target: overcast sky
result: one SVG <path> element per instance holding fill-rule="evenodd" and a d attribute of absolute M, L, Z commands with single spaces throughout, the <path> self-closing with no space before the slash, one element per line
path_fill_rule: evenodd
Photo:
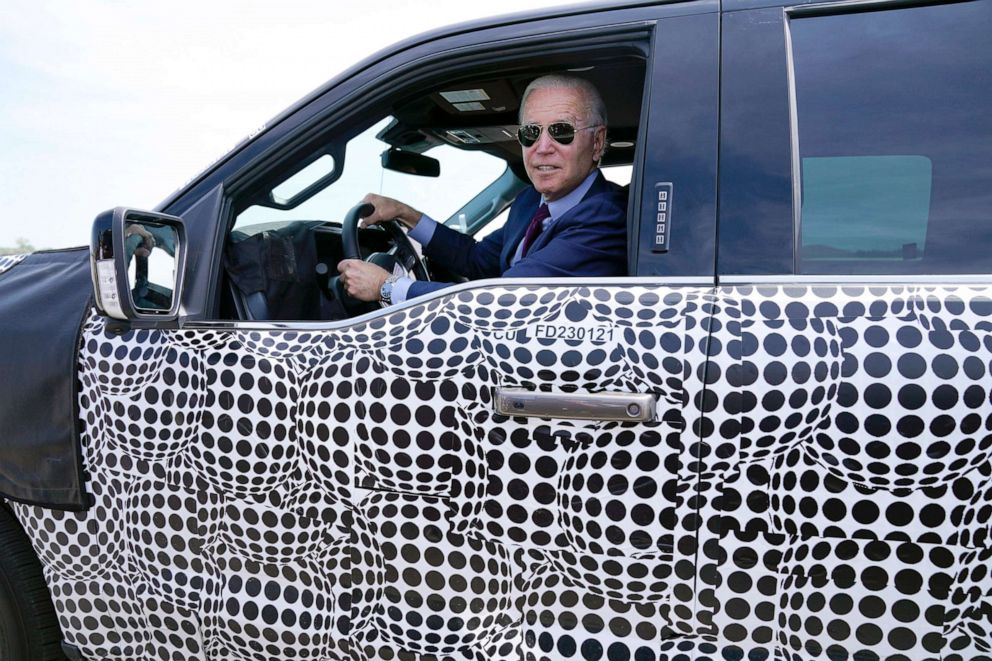
<path fill-rule="evenodd" d="M 149 209 L 284 108 L 356 62 L 407 37 L 431 29 L 484 16 L 575 3 L 570 0 L 503 0 L 492 4 L 453 0 L 406 2 L 378 0 L 171 0 L 167 2 L 127 2 L 123 0 L 2 0 L 0 10 L 0 247 L 13 246 L 20 237 L 39 249 L 88 244 L 91 221 L 102 210 L 121 205 Z"/>

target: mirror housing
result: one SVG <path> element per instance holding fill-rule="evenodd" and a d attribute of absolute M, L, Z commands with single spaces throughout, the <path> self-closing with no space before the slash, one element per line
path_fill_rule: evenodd
<path fill-rule="evenodd" d="M 186 236 L 183 222 L 179 217 L 121 207 L 99 214 L 93 222 L 90 256 L 91 273 L 97 309 L 103 314 L 116 320 L 164 322 L 177 321 L 179 314 L 186 261 Z"/>
<path fill-rule="evenodd" d="M 385 169 L 413 175 L 431 177 L 438 177 L 440 173 L 440 162 L 435 158 L 414 152 L 406 151 L 394 147 L 386 150 L 381 155 L 381 165 Z"/>

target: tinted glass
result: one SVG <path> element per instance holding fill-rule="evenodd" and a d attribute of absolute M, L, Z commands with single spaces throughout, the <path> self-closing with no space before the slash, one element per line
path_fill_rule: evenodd
<path fill-rule="evenodd" d="M 280 196 L 290 195 L 316 180 L 330 168 L 343 167 L 341 177 L 318 194 L 292 209 L 282 210 L 258 206 L 249 207 L 236 218 L 235 229 L 249 234 L 301 219 L 340 221 L 349 209 L 361 200 L 366 193 L 371 192 L 397 198 L 441 221 L 445 220 L 499 177 L 507 167 L 506 162 L 484 152 L 464 150 L 441 144 L 426 153 L 440 161 L 440 177 L 423 177 L 382 169 L 380 154 L 390 146 L 377 136 L 392 123 L 392 117 L 386 117 L 347 142 L 345 163 L 339 164 L 317 161 L 312 167 L 323 167 L 314 178 L 310 166 L 276 187 L 275 193 Z M 298 182 L 298 178 L 302 179 L 303 187 Z"/>
<path fill-rule="evenodd" d="M 992 50 L 988 47 L 992 26 L 992 1 L 977 2 L 792 19 L 791 24 L 796 86 L 802 191 L 802 215 L 799 230 L 799 271 L 805 273 L 842 274 L 921 274 L 980 273 L 992 271 L 992 95 Z"/>
<path fill-rule="evenodd" d="M 921 156 L 849 156 L 845 157 L 809 157 L 802 160 L 803 200 L 801 234 L 801 256 L 807 268 L 814 266 L 814 262 L 853 260 L 864 262 L 876 262 L 882 260 L 917 260 L 923 257 L 931 196 L 932 164 L 928 158 Z"/>

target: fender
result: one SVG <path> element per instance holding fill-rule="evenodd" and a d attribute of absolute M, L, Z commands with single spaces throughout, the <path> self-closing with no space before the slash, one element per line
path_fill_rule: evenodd
<path fill-rule="evenodd" d="M 92 292 L 88 248 L 74 248 L 66 250 L 37 252 L 7 263 L 8 268 L 0 272 L 0 362 L 3 371 L 0 380 L 0 494 L 12 500 L 47 507 L 71 510 L 85 510 L 89 500 L 85 492 L 80 448 L 76 356 L 82 320 L 91 306 Z"/>

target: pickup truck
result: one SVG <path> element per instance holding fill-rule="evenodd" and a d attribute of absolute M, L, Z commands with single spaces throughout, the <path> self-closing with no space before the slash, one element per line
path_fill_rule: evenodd
<path fill-rule="evenodd" d="M 0 659 L 582 659 L 971 660 L 992 658 L 992 48 L 992 1 L 687 0 L 591 4 L 491 19 L 414 37 L 355 66 L 291 107 L 151 211 L 120 207 L 96 216 L 90 247 L 0 259 L 0 494 Z M 610 118 L 601 170 L 627 194 L 627 276 L 604 278 L 510 278 L 467 281 L 387 307 L 348 301 L 335 274 L 340 259 L 389 257 L 418 279 L 452 279 L 396 231 L 358 225 L 369 190 L 412 202 L 455 230 L 481 238 L 504 222 L 507 206 L 528 183 L 515 135 L 522 90 L 537 76 L 563 72 L 584 77 L 602 91 Z"/>

